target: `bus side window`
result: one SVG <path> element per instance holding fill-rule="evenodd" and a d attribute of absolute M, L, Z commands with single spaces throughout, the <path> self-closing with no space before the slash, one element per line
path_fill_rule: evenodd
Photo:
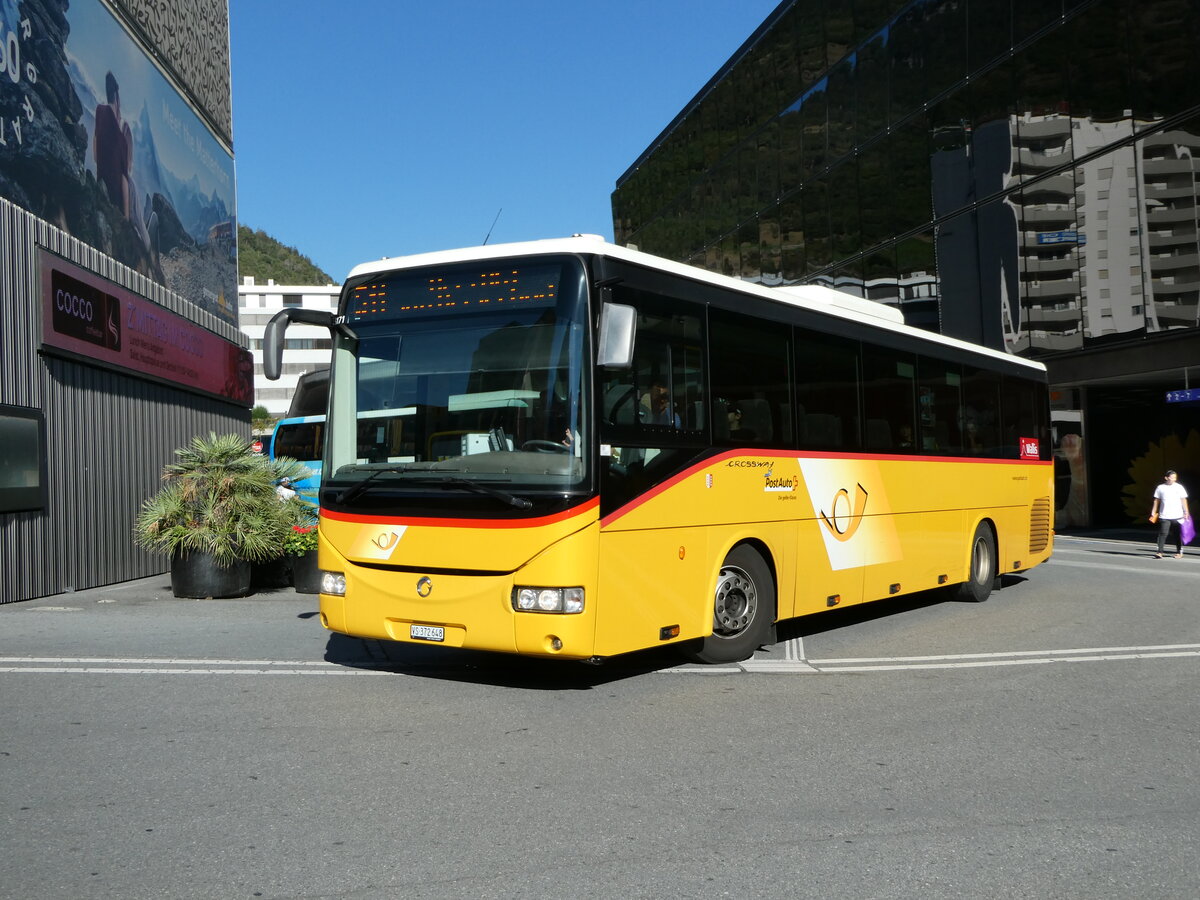
<path fill-rule="evenodd" d="M 637 309 L 637 334 L 632 365 L 624 369 L 603 370 L 600 404 L 601 441 L 615 445 L 652 446 L 681 441 L 695 442 L 705 425 L 704 385 L 705 381 L 703 320 L 700 307 L 674 298 L 661 296 L 621 284 L 613 289 L 614 300 Z"/>
<path fill-rule="evenodd" d="M 1046 431 L 1043 425 L 1045 414 L 1038 406 L 1039 393 L 1037 384 L 1031 380 L 1005 374 L 1002 381 L 1003 454 L 1005 458 L 1019 458 L 1021 439 L 1038 439 L 1039 451 L 1044 453 L 1047 445 Z"/>
<path fill-rule="evenodd" d="M 963 379 L 963 420 L 964 450 L 968 455 L 989 456 L 999 455 L 1001 451 L 999 434 L 1000 424 L 1000 398 L 1001 376 L 997 373 L 966 366 Z"/>
<path fill-rule="evenodd" d="M 870 450 L 912 452 L 917 449 L 914 409 L 915 355 L 880 347 L 875 347 L 864 358 L 864 399 L 866 448 Z"/>
<path fill-rule="evenodd" d="M 799 447 L 811 449 L 857 449 L 859 445 L 859 342 L 800 329 L 795 329 L 795 379 L 798 403 L 796 428 Z"/>
<path fill-rule="evenodd" d="M 920 440 L 918 450 L 927 453 L 957 455 L 962 451 L 960 412 L 961 406 L 961 366 L 921 355 L 918 360 L 918 419 Z"/>
<path fill-rule="evenodd" d="M 710 361 L 713 396 L 713 439 L 722 443 L 760 445 L 791 444 L 790 329 L 768 322 L 748 323 L 715 309 L 710 315 Z"/>

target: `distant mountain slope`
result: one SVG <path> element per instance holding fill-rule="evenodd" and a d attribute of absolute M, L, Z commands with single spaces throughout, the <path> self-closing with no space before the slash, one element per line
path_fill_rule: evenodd
<path fill-rule="evenodd" d="M 268 279 L 273 279 L 276 284 L 287 285 L 322 285 L 336 283 L 329 275 L 315 265 L 309 257 L 302 254 L 295 248 L 286 246 L 260 230 L 253 230 L 238 224 L 238 258 L 239 282 L 243 276 L 253 276 L 257 284 L 265 284 Z"/>

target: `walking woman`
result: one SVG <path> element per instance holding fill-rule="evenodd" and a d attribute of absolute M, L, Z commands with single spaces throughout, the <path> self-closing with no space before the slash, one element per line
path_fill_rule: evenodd
<path fill-rule="evenodd" d="M 1175 526 L 1176 558 L 1182 558 L 1182 520 L 1190 515 L 1188 505 L 1188 492 L 1177 480 L 1177 473 L 1173 470 L 1168 470 L 1164 475 L 1164 481 L 1155 490 L 1149 522 L 1159 524 L 1159 531 L 1156 558 L 1162 559 L 1165 545 L 1171 526 Z"/>

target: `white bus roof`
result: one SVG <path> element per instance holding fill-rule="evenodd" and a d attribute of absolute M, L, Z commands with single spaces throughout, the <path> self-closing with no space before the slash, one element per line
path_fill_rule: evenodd
<path fill-rule="evenodd" d="M 819 285 L 802 285 L 771 287 L 738 279 L 606 242 L 600 235 L 578 234 L 571 237 L 463 248 L 396 257 L 388 257 L 353 267 L 346 280 L 403 269 L 514 257 L 556 254 L 589 254 L 608 257 L 766 299 L 854 321 L 869 318 L 871 325 L 882 329 L 910 335 L 922 340 L 989 356 L 1043 371 L 1045 366 L 1038 362 L 906 325 L 898 309 Z"/>

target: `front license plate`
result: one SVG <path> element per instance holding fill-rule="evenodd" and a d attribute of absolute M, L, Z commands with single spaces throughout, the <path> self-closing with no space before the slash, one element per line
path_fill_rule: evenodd
<path fill-rule="evenodd" d="M 445 637 L 444 627 L 413 624 L 410 627 L 410 637 L 415 640 L 419 640 L 439 642 L 443 642 Z"/>

